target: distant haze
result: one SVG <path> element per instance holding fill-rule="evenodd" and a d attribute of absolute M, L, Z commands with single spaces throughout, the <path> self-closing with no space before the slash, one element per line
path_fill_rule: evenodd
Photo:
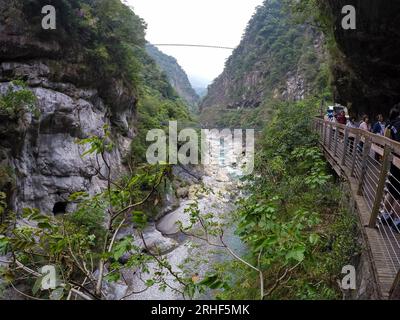
<path fill-rule="evenodd" d="M 196 44 L 235 47 L 239 44 L 246 26 L 257 6 L 262 4 L 263 0 L 126 0 L 125 2 L 132 6 L 136 13 L 148 23 L 147 40 L 154 44 Z M 223 71 L 225 61 L 231 55 L 231 50 L 219 49 L 176 47 L 158 47 L 166 54 L 174 56 L 187 73 L 194 87 L 205 87 Z"/>

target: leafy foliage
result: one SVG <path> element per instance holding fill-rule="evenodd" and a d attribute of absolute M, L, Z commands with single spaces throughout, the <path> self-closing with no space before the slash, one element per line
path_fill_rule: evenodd
<path fill-rule="evenodd" d="M 8 272 L 7 281 L 14 286 L 21 282 L 32 286 L 32 293 L 24 293 L 24 295 L 47 299 L 58 299 L 67 298 L 66 294 L 83 290 L 82 294 L 88 299 L 104 299 L 102 288 L 105 281 L 118 281 L 122 270 L 127 267 L 133 267 L 141 269 L 143 273 L 148 273 L 147 263 L 160 263 L 160 269 L 169 268 L 152 251 L 144 252 L 142 247 L 134 245 L 141 237 L 128 236 L 117 239 L 121 228 L 133 224 L 140 234 L 147 224 L 146 212 L 142 208 L 151 197 L 169 170 L 167 166 L 152 167 L 143 165 L 130 175 L 117 180 L 112 180 L 111 168 L 107 161 L 107 154 L 112 153 L 114 145 L 110 141 L 110 133 L 106 127 L 103 137 L 92 137 L 79 142 L 87 147 L 86 156 L 97 156 L 97 163 L 103 163 L 109 173 L 105 178 L 109 185 L 104 191 L 91 195 L 81 192 L 71 195 L 69 200 L 76 205 L 76 209 L 69 216 L 50 216 L 29 208 L 24 209 L 22 217 L 9 213 L 0 228 L 0 247 L 1 253 L 13 258 Z M 57 286 L 49 290 L 43 290 L 41 285 L 44 276 L 37 270 L 49 265 L 55 267 L 58 272 Z M 0 193 L 0 214 L 6 207 L 5 194 Z M 164 276 L 153 282 L 163 284 Z M 120 260 L 125 254 L 129 254 L 128 261 Z M 96 269 L 99 275 L 94 276 Z M 103 270 L 107 266 L 107 271 Z"/>
<path fill-rule="evenodd" d="M 324 39 L 319 29 L 309 24 L 308 20 L 300 19 L 298 11 L 303 10 L 304 15 L 312 15 L 313 11 L 306 11 L 306 5 L 300 7 L 299 1 L 289 0 L 285 1 L 275 0 L 266 0 L 258 8 L 248 24 L 245 33 L 241 42 L 227 61 L 223 74 L 210 86 L 208 95 L 204 100 L 202 118 L 204 122 L 216 123 L 220 126 L 227 126 L 232 127 L 240 125 L 261 127 L 272 118 L 272 112 L 277 102 L 300 99 L 299 95 L 307 97 L 316 96 L 327 100 L 331 98 L 329 65 L 327 61 L 323 46 Z M 293 92 L 298 93 L 295 97 Z"/>
<path fill-rule="evenodd" d="M 143 91 L 138 106 L 138 117 L 136 125 L 138 134 L 134 139 L 131 146 L 130 161 L 137 164 L 145 161 L 146 150 L 149 143 L 146 142 L 146 136 L 148 131 L 154 129 L 168 129 L 168 121 L 177 121 L 182 124 L 188 125 L 194 122 L 185 105 L 178 99 L 168 99 L 163 96 L 162 92 L 158 92 L 147 85 Z"/>
<path fill-rule="evenodd" d="M 35 36 L 47 41 L 57 41 L 65 49 L 64 54 L 76 61 L 79 56 L 81 66 L 90 66 L 90 71 L 97 79 L 122 78 L 129 87 L 138 87 L 140 65 L 134 51 L 136 47 L 144 49 L 144 43 L 145 25 L 143 20 L 119 0 L 60 0 L 30 0 L 23 2 L 23 11 L 29 21 Z M 42 16 L 38 14 L 44 5 L 54 5 L 57 10 L 57 30 L 42 30 L 40 20 Z M 77 49 L 82 55 L 76 55 Z"/>
<path fill-rule="evenodd" d="M 329 172 L 317 144 L 317 139 L 310 130 L 309 119 L 315 110 L 311 100 L 303 103 L 293 104 L 281 104 L 262 137 L 256 163 L 257 173 L 248 180 L 247 192 L 251 195 L 239 203 L 239 209 L 235 216 L 238 221 L 237 233 L 251 252 L 246 259 L 263 272 L 264 297 L 268 299 L 335 299 L 339 297 L 340 291 L 336 283 L 343 266 L 347 264 L 358 249 L 354 239 L 357 235 L 355 219 L 341 205 L 340 193 L 336 184 Z M 235 276 L 230 284 L 230 289 L 221 292 L 221 298 L 260 299 L 260 282 L 258 273 L 242 264 L 236 262 L 227 267 Z"/>
<path fill-rule="evenodd" d="M 31 92 L 33 91 L 28 90 L 25 83 L 21 81 L 13 81 L 9 86 L 7 92 L 3 95 L 0 96 L 0 114 L 4 114 L 14 120 L 20 118 L 24 114 L 28 112 L 33 113 L 37 118 L 39 115 L 39 111 L 36 106 L 36 96 Z"/>

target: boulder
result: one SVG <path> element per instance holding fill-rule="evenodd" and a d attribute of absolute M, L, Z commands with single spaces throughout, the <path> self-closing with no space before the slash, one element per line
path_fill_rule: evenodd
<path fill-rule="evenodd" d="M 186 187 L 181 187 L 183 188 L 178 188 L 176 192 L 178 198 L 179 198 L 183 199 L 188 197 L 189 193 L 189 189 Z"/>

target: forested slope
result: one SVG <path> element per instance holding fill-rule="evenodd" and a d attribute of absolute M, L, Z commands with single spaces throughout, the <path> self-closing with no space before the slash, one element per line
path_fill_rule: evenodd
<path fill-rule="evenodd" d="M 316 92 L 324 93 L 328 85 L 328 69 L 325 61 L 326 56 L 323 44 L 324 40 L 321 32 L 305 24 L 298 24 L 283 1 L 267 0 L 258 9 L 250 21 L 240 44 L 226 63 L 225 70 L 214 82 L 209 88 L 208 94 L 201 104 L 202 114 L 202 121 L 206 124 L 216 123 L 230 125 L 248 124 L 253 125 L 260 125 L 270 116 L 274 101 L 300 101 Z"/>
<path fill-rule="evenodd" d="M 196 112 L 197 110 L 200 99 L 190 83 L 187 75 L 174 57 L 166 55 L 157 48 L 151 44 L 147 44 L 146 48 L 149 55 L 155 60 L 157 64 L 160 68 L 167 76 L 169 82 L 178 94 L 178 95 L 184 99 L 186 103 L 190 106 L 191 111 Z"/>

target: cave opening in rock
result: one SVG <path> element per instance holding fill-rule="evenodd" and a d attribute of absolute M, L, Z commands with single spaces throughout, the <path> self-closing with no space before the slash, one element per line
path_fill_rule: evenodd
<path fill-rule="evenodd" d="M 64 215 L 66 212 L 67 207 L 68 203 L 66 202 L 56 202 L 53 208 L 53 213 L 55 216 L 60 215 Z"/>

